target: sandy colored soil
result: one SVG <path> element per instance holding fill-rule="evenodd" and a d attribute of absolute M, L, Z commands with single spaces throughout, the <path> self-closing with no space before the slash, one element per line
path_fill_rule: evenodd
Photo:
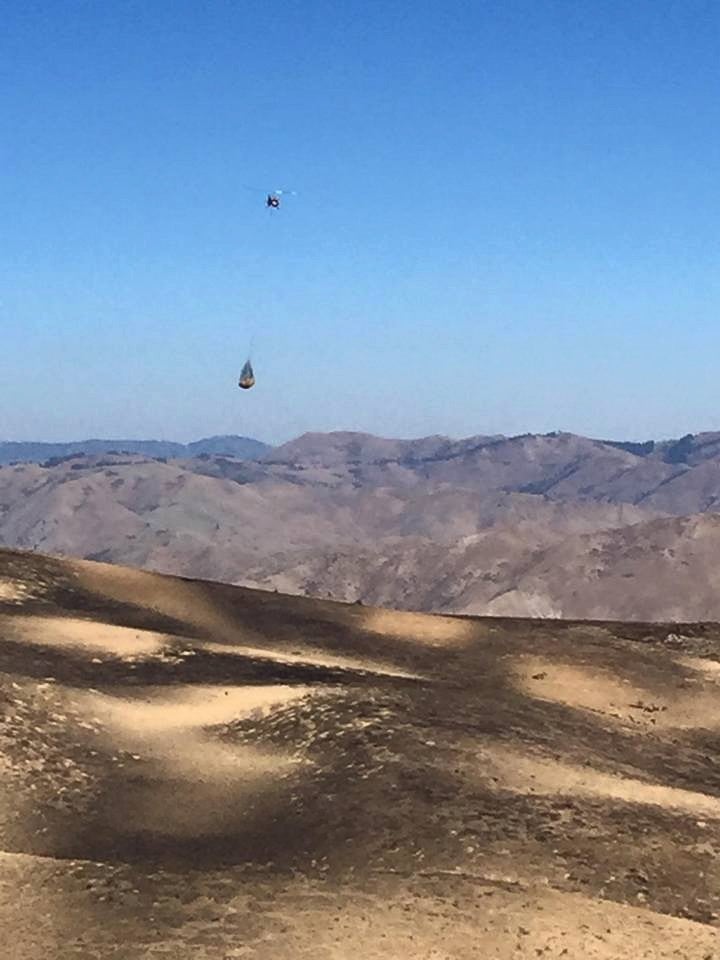
<path fill-rule="evenodd" d="M 115 958 L 119 960 L 302 960 L 457 960 L 495 958 L 677 958 L 720 960 L 720 626 L 656 625 L 435 617 L 308 600 L 96 564 L 0 550 L 0 927 L 12 960 Z"/>

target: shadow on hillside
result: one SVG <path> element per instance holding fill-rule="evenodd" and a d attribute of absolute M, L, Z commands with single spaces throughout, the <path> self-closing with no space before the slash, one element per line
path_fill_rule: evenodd
<path fill-rule="evenodd" d="M 357 684 L 377 682 L 377 676 L 370 670 L 318 665 L 300 661 L 290 663 L 274 660 L 270 650 L 267 658 L 230 653 L 226 654 L 205 651 L 199 645 L 191 659 L 146 659 L 130 661 L 118 658 L 96 657 L 97 663 L 90 660 L 87 652 L 78 648 L 72 649 L 6 640 L 0 637 L 0 671 L 39 680 L 48 679 L 74 687 L 97 688 L 109 687 L 122 694 L 118 688 L 127 687 L 128 696 L 145 686 L 171 685 L 302 684 Z M 399 685 L 425 683 L 422 679 L 389 676 L 387 680 Z"/>
<path fill-rule="evenodd" d="M 119 700 L 138 697 L 149 686 L 225 684 L 305 684 L 313 687 L 308 697 L 262 717 L 243 718 L 206 729 L 208 756 L 217 748 L 239 763 L 185 774 L 181 761 L 189 743 L 178 732 L 171 762 L 149 760 L 134 770 L 107 768 L 99 778 L 99 790 L 87 819 L 60 817 L 43 843 L 45 854 L 197 869 L 240 864 L 268 865 L 281 874 L 298 869 L 412 872 L 440 870 L 482 872 L 484 857 L 510 850 L 509 866 L 623 901 L 640 894 L 659 910 L 708 919 L 718 908 L 720 879 L 703 846 L 720 821 L 720 768 L 716 733 L 704 728 L 677 730 L 630 729 L 608 714 L 533 695 L 517 681 L 517 660 L 530 655 L 552 665 L 579 665 L 589 671 L 610 672 L 649 697 L 693 695 L 682 687 L 692 673 L 649 645 L 633 643 L 598 625 L 417 617 L 257 593 L 193 581 L 149 579 L 133 574 L 120 588 L 107 573 L 69 583 L 66 574 L 44 571 L 56 578 L 38 603 L 47 612 L 92 615 L 100 621 L 153 630 L 175 618 L 197 641 L 198 653 L 183 665 L 150 660 L 131 665 L 118 659 L 89 662 L 87 652 L 7 642 L 0 651 L 0 669 L 31 678 L 53 677 L 68 686 L 103 688 Z M 368 660 L 368 670 L 273 661 L 272 655 L 301 643 L 304 649 Z M 203 640 L 230 646 L 249 637 L 268 651 L 268 658 L 202 651 Z M 372 672 L 387 665 L 421 673 L 432 681 L 402 680 Z M 252 766 L 259 748 L 267 764 L 261 771 Z M 302 757 L 303 764 L 284 767 L 286 757 Z M 32 603 L 13 614 L 32 615 Z M 175 603 L 182 603 L 182 615 L 171 616 Z"/>
<path fill-rule="evenodd" d="M 640 893 L 654 908 L 707 921 L 719 907 L 720 873 L 702 847 L 717 831 L 720 808 L 707 810 L 720 792 L 719 766 L 691 758 L 693 734 L 679 745 L 613 731 L 570 707 L 537 703 L 517 693 L 498 671 L 486 681 L 493 694 L 482 709 L 475 696 L 453 688 L 441 692 L 384 685 L 327 689 L 265 719 L 237 721 L 214 731 L 218 741 L 242 759 L 251 744 L 260 744 L 269 757 L 299 750 L 310 763 L 282 780 L 271 773 L 262 781 L 207 776 L 176 780 L 151 766 L 134 774 L 108 775 L 88 821 L 55 833 L 56 854 L 199 871 L 237 865 L 269 865 L 274 874 L 319 870 L 331 876 L 352 869 L 356 874 L 455 871 L 483 874 L 485 857 L 507 852 L 506 871 L 543 877 L 558 885 L 628 902 Z M 516 771 L 518 757 L 546 768 L 550 783 L 538 786 L 532 773 L 521 786 L 502 779 L 502 769 Z M 580 771 L 586 790 L 561 778 L 567 768 Z M 650 787 L 650 803 L 639 790 L 643 783 Z M 499 757 L 505 764 L 499 771 L 491 760 Z"/>

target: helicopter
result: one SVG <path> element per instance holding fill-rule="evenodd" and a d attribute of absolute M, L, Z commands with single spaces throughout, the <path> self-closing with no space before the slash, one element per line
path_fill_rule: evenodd
<path fill-rule="evenodd" d="M 279 189 L 274 191 L 267 193 L 266 200 L 266 207 L 272 209 L 279 209 L 281 204 L 281 198 L 286 195 L 293 196 L 297 194 L 293 191 Z"/>
<path fill-rule="evenodd" d="M 254 386 L 256 381 L 250 357 L 249 356 L 242 368 L 238 382 L 239 389 L 248 390 Z M 268 209 L 275 210 L 279 209 L 281 204 L 281 198 L 287 195 L 295 196 L 295 191 L 291 191 L 282 189 L 278 189 L 270 192 L 266 192 L 265 204 Z M 257 188 L 245 185 L 245 189 L 253 191 L 255 193 L 261 193 Z"/>
<path fill-rule="evenodd" d="M 296 196 L 295 191 L 283 189 L 278 189 L 270 191 L 264 191 L 259 188 L 246 185 L 245 189 L 257 194 L 261 193 L 265 193 L 265 205 L 267 209 L 276 210 L 280 208 L 282 200 L 285 196 Z"/>

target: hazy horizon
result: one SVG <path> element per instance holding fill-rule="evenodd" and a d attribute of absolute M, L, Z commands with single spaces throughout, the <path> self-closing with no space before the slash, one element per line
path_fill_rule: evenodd
<path fill-rule="evenodd" d="M 340 427 L 327 430 L 309 430 L 287 436 L 273 442 L 260 436 L 235 433 L 209 433 L 201 435 L 181 436 L 146 435 L 66 437 L 48 439 L 44 437 L 12 437 L 0 436 L 0 444 L 43 444 L 66 445 L 95 442 L 104 443 L 126 442 L 163 443 L 189 445 L 200 441 L 226 437 L 236 437 L 256 441 L 274 447 L 293 441 L 306 434 L 355 434 L 371 436 L 381 439 L 404 441 L 419 440 L 434 436 L 440 436 L 456 443 L 479 436 L 500 436 L 510 439 L 526 436 L 547 436 L 552 434 L 571 435 L 599 441 L 630 443 L 661 442 L 676 440 L 688 435 L 698 435 L 720 432 L 708 429 L 687 431 L 681 434 L 662 433 L 651 436 L 604 436 L 585 434 L 559 428 L 543 431 L 522 431 L 510 433 L 477 431 L 468 434 L 458 435 L 437 432 L 400 435 Z"/>

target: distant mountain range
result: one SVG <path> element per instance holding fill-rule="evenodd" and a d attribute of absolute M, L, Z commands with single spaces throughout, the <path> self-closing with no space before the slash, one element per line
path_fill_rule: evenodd
<path fill-rule="evenodd" d="M 589 618 L 676 620 L 720 619 L 720 433 L 691 434 L 678 440 L 641 443 L 602 441 L 566 434 L 396 440 L 355 433 L 307 434 L 275 449 L 245 438 L 213 438 L 188 445 L 121 441 L 89 441 L 85 444 L 25 445 L 24 464 L 0 468 L 0 541 L 6 545 L 133 565 L 168 572 L 351 601 L 442 612 Z"/>
<path fill-rule="evenodd" d="M 203 455 L 224 455 L 239 458 L 252 458 L 260 456 L 271 448 L 267 445 L 254 439 L 231 435 L 210 437 L 187 444 L 154 440 L 108 440 L 92 439 L 72 442 L 34 442 L 0 441 L 0 465 L 16 462 L 30 462 L 39 463 L 54 459 L 82 454 L 93 455 L 111 453 L 131 453 L 160 458 L 191 458 Z"/>

